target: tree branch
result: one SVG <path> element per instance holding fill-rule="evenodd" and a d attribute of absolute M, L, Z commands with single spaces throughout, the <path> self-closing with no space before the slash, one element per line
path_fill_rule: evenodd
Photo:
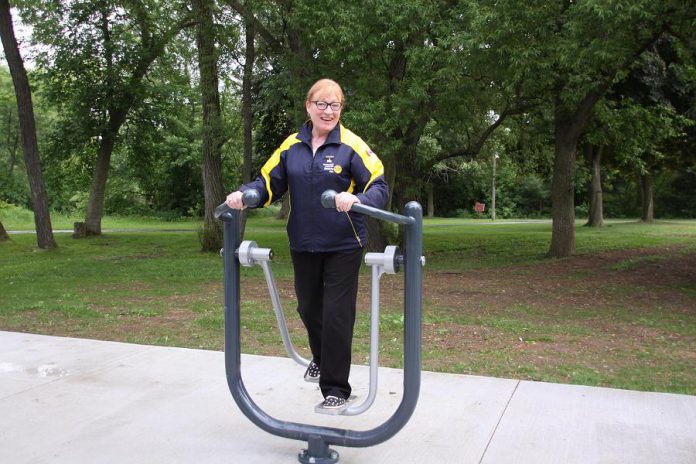
<path fill-rule="evenodd" d="M 275 53 L 282 54 L 285 52 L 285 48 L 282 43 L 282 42 L 275 38 L 273 34 L 260 22 L 246 6 L 237 0 L 223 0 L 226 4 L 232 8 L 247 21 L 253 24 L 254 28 Z"/>
<path fill-rule="evenodd" d="M 521 114 L 536 106 L 536 103 L 528 102 L 522 102 L 513 107 L 505 109 L 492 124 L 489 125 L 478 137 L 475 142 L 466 147 L 462 147 L 457 149 L 442 153 L 431 161 L 433 165 L 437 163 L 448 159 L 467 156 L 472 157 L 479 153 L 488 139 L 499 126 L 508 118 L 515 115 Z"/>
<path fill-rule="evenodd" d="M 605 94 L 613 84 L 617 74 L 621 71 L 628 69 L 634 62 L 666 32 L 669 30 L 669 23 L 665 23 L 662 27 L 653 34 L 646 40 L 630 55 L 616 67 L 599 80 L 599 84 L 592 89 L 588 91 L 578 104 L 573 112 L 564 116 L 574 135 L 579 136 L 585 128 L 591 117 L 592 111 L 597 103 Z"/>

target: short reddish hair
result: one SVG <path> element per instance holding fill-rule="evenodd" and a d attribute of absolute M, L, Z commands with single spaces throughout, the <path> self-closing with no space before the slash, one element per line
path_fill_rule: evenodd
<path fill-rule="evenodd" d="M 344 103 L 345 99 L 344 94 L 340 85 L 336 81 L 326 78 L 319 80 L 312 85 L 307 94 L 307 102 L 310 102 L 314 100 L 315 95 L 325 90 L 334 91 L 339 98 L 341 103 Z"/>

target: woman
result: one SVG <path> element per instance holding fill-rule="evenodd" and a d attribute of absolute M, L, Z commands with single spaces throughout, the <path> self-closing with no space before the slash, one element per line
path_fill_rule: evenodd
<path fill-rule="evenodd" d="M 304 375 L 305 381 L 318 382 L 324 398 L 322 407 L 330 409 L 343 408 L 351 393 L 349 378 L 359 270 L 366 238 L 363 216 L 349 212 L 354 202 L 380 208 L 387 203 L 388 190 L 381 161 L 360 138 L 339 123 L 345 100 L 341 87 L 333 79 L 318 80 L 309 90 L 305 104 L 309 119 L 298 132 L 288 137 L 264 165 L 259 178 L 227 196 L 228 207 L 242 209 L 242 191 L 255 188 L 261 195 L 261 205 L 267 206 L 289 190 L 291 210 L 287 226 L 295 278 L 295 290 L 298 301 L 298 311 L 307 330 L 312 359 Z M 324 208 L 320 201 L 321 193 L 328 189 L 337 190 L 335 210 Z"/>

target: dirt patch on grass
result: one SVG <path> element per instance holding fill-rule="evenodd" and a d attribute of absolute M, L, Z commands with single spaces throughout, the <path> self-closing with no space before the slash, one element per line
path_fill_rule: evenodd
<path fill-rule="evenodd" d="M 696 376 L 692 372 L 675 375 L 669 373 L 693 364 L 696 347 L 696 296 L 693 291 L 696 280 L 696 255 L 677 247 L 610 252 L 595 256 L 582 256 L 530 265 L 467 272 L 459 274 L 433 273 L 427 275 L 424 293 L 426 319 L 447 316 L 447 323 L 424 324 L 424 354 L 430 350 L 447 354 L 424 362 L 437 369 L 532 379 L 696 393 Z"/>

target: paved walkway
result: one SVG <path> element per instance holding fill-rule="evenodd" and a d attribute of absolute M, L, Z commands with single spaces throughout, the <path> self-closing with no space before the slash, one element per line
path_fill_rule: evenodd
<path fill-rule="evenodd" d="M 24 334 L 0 331 L 0 463 L 29 463 L 169 463 L 277 464 L 297 462 L 297 453 L 307 443 L 276 437 L 261 431 L 239 412 L 226 385 L 223 353 Z M 696 397 L 424 372 L 420 400 L 411 421 L 391 440 L 370 448 L 331 447 L 340 453 L 340 464 L 450 463 L 454 464 L 571 463 L 696 464 Z M 390 417 L 401 399 L 401 371 L 380 368 L 380 392 L 373 408 L 359 417 L 317 415 L 312 408 L 321 398 L 316 386 L 301 381 L 303 369 L 287 358 L 242 356 L 243 381 L 256 403 L 275 418 L 296 422 L 321 424 L 356 430 L 372 429 Z M 359 397 L 364 398 L 367 386 L 367 367 L 355 365 L 351 380 Z"/>

